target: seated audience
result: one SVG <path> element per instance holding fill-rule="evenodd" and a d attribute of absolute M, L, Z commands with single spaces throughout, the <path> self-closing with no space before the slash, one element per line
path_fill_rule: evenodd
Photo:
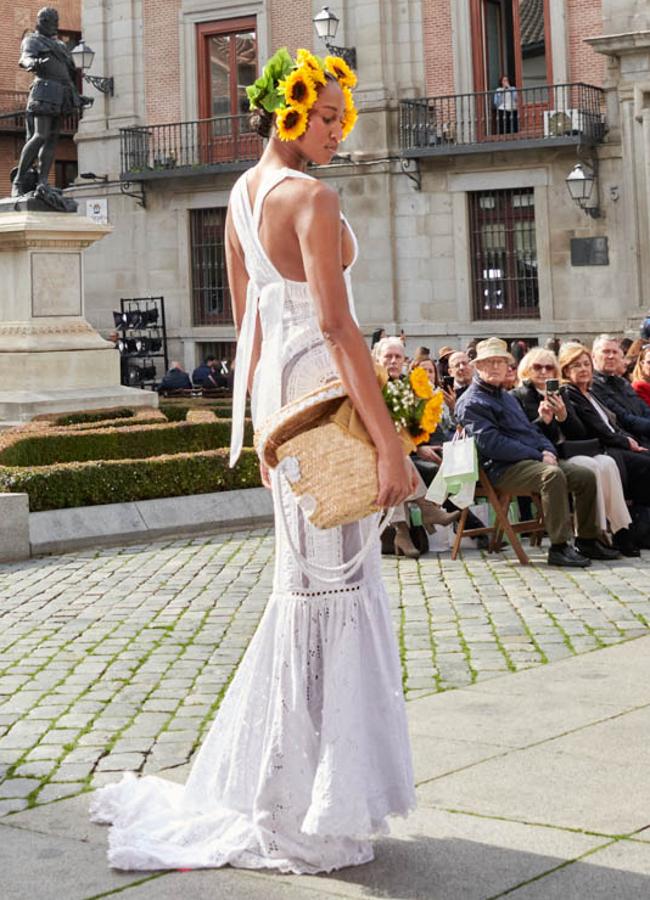
<path fill-rule="evenodd" d="M 404 373 L 406 361 L 404 345 L 400 337 L 388 336 L 379 341 L 373 350 L 374 359 L 387 370 L 389 379 L 394 380 L 405 377 Z M 447 513 L 435 504 L 425 499 L 427 485 L 419 475 L 419 486 L 413 497 L 408 499 L 421 509 L 422 523 L 429 532 L 433 532 L 435 525 L 448 525 L 459 518 L 459 512 Z M 410 558 L 418 558 L 420 554 L 410 538 L 408 523 L 410 516 L 406 502 L 395 507 L 389 523 L 395 528 L 394 551 L 396 555 L 404 555 Z M 428 364 L 435 369 L 432 360 L 422 360 L 421 363 Z"/>
<path fill-rule="evenodd" d="M 525 355 L 520 364 L 518 371 L 521 384 L 512 393 L 518 400 L 527 416 L 555 446 L 558 458 L 570 458 L 572 463 L 587 467 L 594 472 L 597 484 L 598 526 L 602 532 L 606 532 L 609 523 L 617 550 L 613 551 L 602 544 L 604 558 L 617 558 L 621 552 L 628 556 L 638 556 L 639 552 L 633 542 L 629 527 L 632 521 L 627 504 L 618 467 L 614 459 L 602 453 L 591 456 L 580 452 L 584 448 L 584 429 L 570 402 L 566 402 L 555 389 L 561 375 L 558 360 L 551 351 L 535 347 Z M 550 384 L 551 390 L 547 390 L 547 380 Z"/>
<path fill-rule="evenodd" d="M 618 466 L 626 498 L 644 507 L 650 505 L 650 454 L 632 435 L 621 429 L 615 414 L 600 402 L 591 387 L 594 373 L 590 354 L 584 346 L 577 342 L 570 342 L 561 348 L 559 359 L 562 378 L 565 383 L 561 390 L 566 404 L 570 403 L 583 428 L 582 439 L 598 439 L 603 450 L 614 458 Z M 646 541 L 635 535 L 635 541 L 645 547 Z"/>
<path fill-rule="evenodd" d="M 216 371 L 217 361 L 214 356 L 210 356 L 205 359 L 204 363 L 195 368 L 192 374 L 191 380 L 194 386 L 198 386 L 211 389 L 219 386 L 216 376 Z"/>
<path fill-rule="evenodd" d="M 627 379 L 620 374 L 625 363 L 619 341 L 610 335 L 601 335 L 594 341 L 592 351 L 594 371 L 591 392 L 600 403 L 616 415 L 619 426 L 643 445 L 650 446 L 650 408 L 636 393 Z"/>
<path fill-rule="evenodd" d="M 645 344 L 640 351 L 632 376 L 632 386 L 637 395 L 650 407 L 650 345 Z"/>
<path fill-rule="evenodd" d="M 180 362 L 172 360 L 169 371 L 164 375 L 158 388 L 159 391 L 184 390 L 191 389 L 192 385 L 189 375 L 184 370 Z"/>
<path fill-rule="evenodd" d="M 568 567 L 585 567 L 590 565 L 590 557 L 603 558 L 598 543 L 596 479 L 591 471 L 571 463 L 558 461 L 554 445 L 536 427 L 532 427 L 516 398 L 503 390 L 509 356 L 506 342 L 494 337 L 478 343 L 473 382 L 456 404 L 457 415 L 469 434 L 475 437 L 482 465 L 497 488 L 514 494 L 531 491 L 540 494 L 548 534 L 552 543 L 547 557 L 549 564 Z M 572 536 L 570 525 L 569 492 L 574 496 L 578 535 L 575 548 L 568 542 Z"/>
<path fill-rule="evenodd" d="M 472 363 L 468 354 L 464 351 L 455 351 L 450 354 L 448 358 L 448 375 L 453 378 L 453 384 L 451 387 L 455 400 L 458 400 L 463 393 L 471 383 L 472 379 L 473 369 Z"/>

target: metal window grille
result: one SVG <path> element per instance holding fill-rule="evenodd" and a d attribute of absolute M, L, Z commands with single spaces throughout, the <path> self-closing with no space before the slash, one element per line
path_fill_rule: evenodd
<path fill-rule="evenodd" d="M 531 187 L 505 190 L 473 192 L 469 193 L 469 208 L 473 281 L 474 318 L 479 319 L 539 318 L 538 264 L 536 247 L 534 191 Z"/>
<path fill-rule="evenodd" d="M 193 326 L 233 324 L 231 301 L 227 278 L 225 251 L 225 231 L 226 209 L 219 207 L 190 210 L 190 226 L 192 289 L 192 322 Z"/>

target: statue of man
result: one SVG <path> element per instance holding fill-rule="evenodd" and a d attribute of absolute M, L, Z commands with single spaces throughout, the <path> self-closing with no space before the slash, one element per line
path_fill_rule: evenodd
<path fill-rule="evenodd" d="M 63 116 L 92 103 L 92 99 L 80 95 L 76 86 L 76 70 L 72 56 L 65 44 L 57 38 L 59 19 L 57 10 L 52 7 L 43 7 L 38 14 L 35 32 L 27 35 L 22 42 L 19 66 L 35 74 L 28 100 L 26 119 L 26 142 L 22 151 L 12 189 L 12 197 L 19 197 L 29 192 L 34 186 L 30 171 L 38 156 L 38 170 L 36 192 L 46 194 L 49 174 L 53 163 Z"/>

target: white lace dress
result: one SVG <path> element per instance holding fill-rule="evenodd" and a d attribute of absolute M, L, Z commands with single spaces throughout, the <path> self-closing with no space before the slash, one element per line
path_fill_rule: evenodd
<path fill-rule="evenodd" d="M 414 807 L 413 777 L 399 661 L 386 592 L 381 579 L 379 541 L 354 571 L 345 569 L 376 525 L 374 517 L 340 528 L 319 531 L 309 524 L 283 482 L 276 476 L 273 489 L 277 523 L 279 504 L 283 504 L 293 542 L 307 558 L 323 568 L 323 581 L 307 576 L 290 551 L 283 528 L 277 527 L 274 589 L 259 625 L 184 786 L 152 776 L 125 775 L 121 782 L 99 789 L 93 796 L 90 813 L 95 822 L 110 823 L 109 863 L 118 869 L 139 870 L 233 866 L 313 874 L 372 860 L 371 836 L 387 831 L 386 819 L 390 814 L 405 815 Z M 285 168 L 261 185 L 252 211 L 244 175 L 233 188 L 231 208 L 250 278 L 247 307 L 238 349 L 234 403 L 233 458 L 238 456 L 254 323 L 259 310 L 264 344 L 253 391 L 253 414 L 256 426 L 279 406 L 338 376 L 320 332 L 307 284 L 284 280 L 267 259 L 257 234 L 263 199 L 285 177 L 311 177 Z M 335 583 L 324 572 L 337 569 L 344 572 Z"/>

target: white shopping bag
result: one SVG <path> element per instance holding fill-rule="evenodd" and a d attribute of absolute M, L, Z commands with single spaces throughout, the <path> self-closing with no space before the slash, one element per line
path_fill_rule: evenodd
<path fill-rule="evenodd" d="M 474 500 L 475 487 L 478 476 L 478 459 L 474 437 L 466 436 L 464 430 L 456 433 L 452 440 L 443 444 L 443 461 L 426 495 L 427 499 L 440 505 L 448 498 L 452 499 L 455 506 L 462 509 L 471 506 Z"/>

